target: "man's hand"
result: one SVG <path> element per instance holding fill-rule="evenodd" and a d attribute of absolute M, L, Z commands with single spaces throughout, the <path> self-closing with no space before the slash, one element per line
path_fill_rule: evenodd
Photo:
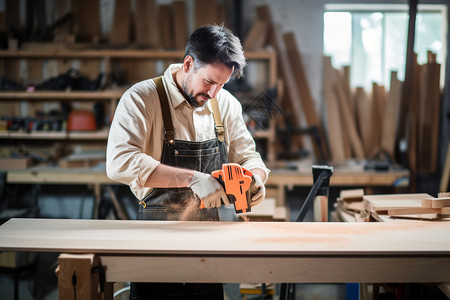
<path fill-rule="evenodd" d="M 230 204 L 227 196 L 223 188 L 219 183 L 212 175 L 195 171 L 191 181 L 188 185 L 192 190 L 204 203 L 206 208 L 221 207 L 221 200 L 227 207 Z"/>
<path fill-rule="evenodd" d="M 260 176 L 259 175 L 254 173 L 252 183 L 250 187 L 251 197 L 251 201 L 250 203 L 251 207 L 252 207 L 260 203 L 265 197 L 265 187 L 263 182 Z"/>

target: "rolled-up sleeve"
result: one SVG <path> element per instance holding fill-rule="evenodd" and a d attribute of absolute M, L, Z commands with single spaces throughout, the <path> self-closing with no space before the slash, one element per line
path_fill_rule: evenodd
<path fill-rule="evenodd" d="M 159 121 L 157 116 L 161 114 L 158 106 L 152 105 L 153 98 L 154 93 L 147 92 L 155 85 L 147 83 L 147 86 L 135 87 L 125 92 L 121 98 L 117 107 L 110 129 L 107 146 L 106 165 L 107 176 L 111 179 L 129 185 L 135 194 L 141 194 L 135 190 L 143 189 L 146 182 L 149 176 L 160 163 L 161 150 L 157 148 L 152 149 L 150 141 L 159 139 L 158 145 L 161 149 L 161 138 L 158 133 L 156 137 L 153 128 L 155 122 Z"/>

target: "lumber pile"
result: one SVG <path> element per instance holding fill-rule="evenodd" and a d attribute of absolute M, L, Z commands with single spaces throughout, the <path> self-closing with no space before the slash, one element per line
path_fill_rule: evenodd
<path fill-rule="evenodd" d="M 299 158 L 301 155 L 301 151 L 305 149 L 305 145 L 304 136 L 306 135 L 312 148 L 314 158 L 321 161 L 328 160 L 329 156 L 326 144 L 325 134 L 322 122 L 316 108 L 317 101 L 312 96 L 300 48 L 292 32 L 282 33 L 273 21 L 270 10 L 266 5 L 256 6 L 256 13 L 257 17 L 254 23 L 250 28 L 244 40 L 244 50 L 249 50 L 256 51 L 268 47 L 275 49 L 277 53 L 278 77 L 281 79 L 283 88 L 283 97 L 279 99 L 279 104 L 283 110 L 283 117 L 277 120 L 277 124 L 279 131 L 284 133 L 279 136 L 279 138 L 283 137 L 286 139 L 278 142 L 279 145 L 284 145 L 285 149 L 278 149 L 284 153 L 278 153 L 279 158 L 288 158 L 286 159 Z"/>
<path fill-rule="evenodd" d="M 433 174 L 437 172 L 438 137 L 439 127 L 439 112 L 441 104 L 441 91 L 439 85 L 440 77 L 440 66 L 436 61 L 436 55 L 429 52 L 427 64 L 422 65 L 416 64 L 414 70 L 416 83 L 412 88 L 410 109 L 405 111 L 401 105 L 403 83 L 398 79 L 396 70 L 391 72 L 390 85 L 389 90 L 374 82 L 371 90 L 367 91 L 360 87 L 352 89 L 349 85 L 349 66 L 337 69 L 332 66 L 330 57 L 324 57 L 323 65 L 324 83 L 324 98 L 326 105 L 326 114 L 328 138 L 332 160 L 337 162 L 344 161 L 350 158 L 367 159 L 386 157 L 392 162 L 400 162 L 398 152 L 400 143 L 398 122 L 400 115 L 406 115 L 408 120 L 408 128 L 409 135 L 407 140 L 408 166 L 413 172 L 422 172 Z"/>
<path fill-rule="evenodd" d="M 289 145 L 291 153 L 305 147 L 305 132 L 299 129 L 316 128 L 316 135 L 310 136 L 315 160 L 329 161 L 335 163 L 343 163 L 350 159 L 367 160 L 379 160 L 401 164 L 410 169 L 413 175 L 418 172 L 426 173 L 434 175 L 438 172 L 437 159 L 439 144 L 438 140 L 441 102 L 440 75 L 440 66 L 436 61 L 436 54 L 428 51 L 428 62 L 423 65 L 417 64 L 417 54 L 412 72 L 413 84 L 406 86 L 398 78 L 397 70 L 390 73 L 389 88 L 374 82 L 370 90 L 366 90 L 362 87 L 351 87 L 350 82 L 351 68 L 347 66 L 337 69 L 332 66 L 332 57 L 323 57 L 323 99 L 326 110 L 324 115 L 319 115 L 316 108 L 319 99 L 313 99 L 301 51 L 301 47 L 292 32 L 282 33 L 273 21 L 268 6 L 260 6 L 256 8 L 257 18 L 248 31 L 244 44 L 246 49 L 257 50 L 269 46 L 277 50 L 278 64 L 278 77 L 282 80 L 284 91 L 279 103 L 283 110 L 283 120 L 277 120 L 278 132 L 288 131 L 291 136 Z M 406 97 L 409 105 L 403 105 Z M 406 119 L 405 125 L 400 123 L 402 119 Z M 405 150 L 401 145 L 407 145 Z M 285 145 L 281 140 L 279 144 Z"/>
<path fill-rule="evenodd" d="M 450 198 L 448 193 L 443 194 L 439 193 L 438 198 L 433 197 L 428 194 L 407 194 L 385 195 L 376 195 L 364 196 L 364 205 L 366 210 L 369 211 L 371 217 L 378 221 L 386 221 L 390 219 L 403 219 L 426 220 L 450 220 Z"/>
<path fill-rule="evenodd" d="M 354 217 L 354 221 L 359 222 L 369 222 L 369 215 L 364 205 L 364 189 L 350 189 L 348 190 L 341 190 L 338 198 L 335 205 L 338 212 Z M 343 216 L 344 219 L 347 219 L 347 217 Z"/>

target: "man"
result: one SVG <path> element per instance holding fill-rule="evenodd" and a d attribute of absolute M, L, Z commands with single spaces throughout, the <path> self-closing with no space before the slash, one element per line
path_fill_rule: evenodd
<path fill-rule="evenodd" d="M 269 172 L 255 148 L 255 144 L 243 121 L 242 108 L 238 100 L 222 87 L 232 78 L 241 76 L 246 63 L 241 43 L 231 31 L 221 26 L 205 26 L 197 29 L 191 36 L 186 47 L 183 63 L 170 65 L 162 77 L 139 82 L 124 93 L 117 107 L 110 131 L 107 149 L 107 174 L 112 179 L 129 185 L 140 202 L 137 218 L 141 220 L 193 220 L 204 221 L 219 220 L 218 208 L 223 203 L 228 206 L 229 202 L 223 188 L 210 173 L 221 168 L 223 163 L 232 162 L 237 163 L 253 172 L 251 206 L 256 205 L 264 199 L 265 193 L 264 183 Z M 222 284 L 143 284 L 131 283 L 131 299 L 159 298 L 172 299 L 223 299 Z M 200 209 L 200 199 L 207 208 Z"/>

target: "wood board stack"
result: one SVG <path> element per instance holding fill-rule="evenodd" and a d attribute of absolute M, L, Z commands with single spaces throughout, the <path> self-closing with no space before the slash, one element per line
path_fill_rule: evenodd
<path fill-rule="evenodd" d="M 338 212 L 345 214 L 345 216 L 341 215 L 346 221 L 367 222 L 369 221 L 369 213 L 365 210 L 364 201 L 364 189 L 350 189 L 348 190 L 341 190 L 338 198 L 336 204 Z M 354 220 L 349 218 L 349 216 L 353 216 Z"/>
<path fill-rule="evenodd" d="M 337 162 L 344 161 L 350 158 L 365 159 L 376 158 L 381 154 L 387 156 L 392 161 L 396 161 L 395 153 L 398 148 L 400 132 L 399 116 L 408 115 L 408 167 L 414 172 L 418 171 L 433 174 L 437 173 L 438 138 L 441 100 L 440 79 L 440 66 L 436 61 L 436 54 L 428 52 L 428 62 L 422 66 L 416 63 L 414 68 L 416 84 L 412 87 L 411 107 L 404 108 L 401 103 L 405 87 L 403 83 L 398 79 L 396 70 L 391 72 L 390 87 L 388 91 L 381 85 L 374 83 L 370 92 L 358 87 L 354 89 L 350 88 L 349 81 L 350 67 L 345 66 L 338 70 L 333 67 L 330 57 L 324 57 L 323 67 L 324 81 L 324 94 L 326 106 L 327 130 L 332 160 Z"/>
<path fill-rule="evenodd" d="M 280 129 L 288 132 L 289 136 L 288 149 L 283 149 L 286 153 L 298 155 L 305 146 L 303 136 L 305 127 L 312 128 L 316 131 L 309 134 L 314 155 L 317 160 L 328 160 L 329 157 L 325 134 L 320 117 L 315 106 L 317 102 L 313 99 L 308 80 L 308 75 L 305 69 L 301 52 L 293 32 L 289 32 L 282 34 L 276 25 L 273 21 L 269 7 L 265 5 L 255 7 L 257 18 L 255 22 L 251 27 L 244 41 L 244 49 L 256 51 L 264 48 L 268 46 L 274 48 L 277 52 L 278 77 L 282 80 L 284 92 L 279 104 L 283 107 L 283 117 L 277 120 L 277 124 Z"/>
<path fill-rule="evenodd" d="M 418 193 L 416 194 L 377 195 L 368 195 L 364 196 L 364 203 L 365 207 L 370 213 L 371 217 L 378 221 L 388 221 L 394 219 L 405 219 L 428 220 L 435 220 L 450 221 L 450 197 L 444 196 L 441 193 L 437 199 L 428 194 L 424 193 Z"/>

